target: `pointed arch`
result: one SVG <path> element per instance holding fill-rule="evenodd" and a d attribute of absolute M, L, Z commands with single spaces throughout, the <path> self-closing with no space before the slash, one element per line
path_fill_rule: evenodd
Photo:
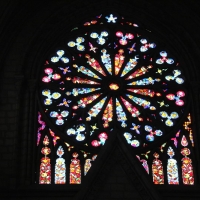
<path fill-rule="evenodd" d="M 91 20 L 85 22 L 71 30 L 72 34 L 62 48 L 58 49 L 48 57 L 42 69 L 39 82 L 38 101 L 40 111 L 48 124 L 54 145 L 54 147 L 57 139 L 63 141 L 68 147 L 68 153 L 73 148 L 71 163 L 67 168 L 70 174 L 70 184 L 80 184 L 84 168 L 90 169 L 92 157 L 100 151 L 113 133 L 111 131 L 116 132 L 121 140 L 132 147 L 132 152 L 138 152 L 137 158 L 139 159 L 146 171 L 149 172 L 149 165 L 151 165 L 153 181 L 156 184 L 166 184 L 168 179 L 168 184 L 172 184 L 169 177 L 174 173 L 177 175 L 178 171 L 176 161 L 171 157 L 166 161 L 158 159 L 162 153 L 163 149 L 168 147 L 167 154 L 173 151 L 169 145 L 165 146 L 169 139 L 176 133 L 176 137 L 172 138 L 177 149 L 177 138 L 179 136 L 181 125 L 187 114 L 189 109 L 189 103 L 186 79 L 183 72 L 184 64 L 178 61 L 179 58 L 173 56 L 173 52 L 162 50 L 159 42 L 155 43 L 152 39 L 154 36 L 146 31 L 144 26 L 128 21 L 123 17 L 116 13 L 105 13 L 97 16 Z M 183 123 L 184 131 L 189 131 L 189 136 L 192 146 L 194 146 L 192 130 L 189 126 L 191 123 L 191 118 L 189 113 L 188 118 L 188 122 Z M 44 126 L 43 122 L 38 118 L 39 126 L 38 130 L 42 130 Z M 144 157 L 148 158 L 149 153 L 152 157 L 148 162 Z M 155 146 L 160 149 L 160 153 L 155 150 Z M 73 155 L 81 155 L 80 160 Z M 178 184 L 180 180 L 174 180 L 174 184 Z M 176 172 L 168 173 L 173 168 Z M 75 180 L 78 175 L 78 181 Z M 98 32 L 95 28 L 99 28 Z"/>

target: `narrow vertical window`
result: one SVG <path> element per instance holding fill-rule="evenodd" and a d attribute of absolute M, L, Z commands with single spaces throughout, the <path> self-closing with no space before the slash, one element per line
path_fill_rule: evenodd
<path fill-rule="evenodd" d="M 73 157 L 71 160 L 70 169 L 70 184 L 81 184 L 81 170 L 80 161 L 81 160 L 77 159 L 78 155 L 79 154 L 75 152 L 75 153 L 72 154 L 72 158 Z"/>
<path fill-rule="evenodd" d="M 188 157 L 190 154 L 190 149 L 185 146 L 188 146 L 188 142 L 185 136 L 183 135 L 181 142 L 181 144 L 184 148 L 181 149 L 181 153 L 184 157 L 182 159 L 182 174 L 183 184 L 188 185 L 192 185 L 194 184 L 194 180 L 193 169 L 192 160 Z"/>
<path fill-rule="evenodd" d="M 50 158 L 46 156 L 48 155 L 52 152 L 51 151 L 49 147 L 47 147 L 49 144 L 49 140 L 47 136 L 45 136 L 43 142 L 43 143 L 45 147 L 42 148 L 41 152 L 44 156 L 43 158 L 42 156 L 40 167 L 40 174 L 39 183 L 42 184 L 50 184 L 51 182 L 51 167 Z"/>
<path fill-rule="evenodd" d="M 62 147 L 60 146 L 59 146 L 57 151 L 57 155 L 60 157 L 56 159 L 55 170 L 55 184 L 65 184 L 66 182 L 66 168 L 65 159 L 63 158 L 62 157 L 64 153 L 64 151 Z"/>
<path fill-rule="evenodd" d="M 157 159 L 159 158 L 159 154 L 158 153 L 154 153 L 153 156 L 156 158 L 153 161 L 152 167 L 152 171 L 153 179 L 154 184 L 164 184 L 164 179 L 163 166 L 161 160 Z"/>
<path fill-rule="evenodd" d="M 177 163 L 177 159 L 176 161 L 173 157 L 175 154 L 172 148 L 173 147 L 169 147 L 167 153 L 169 156 L 170 157 L 167 162 L 167 172 L 168 184 L 179 184 L 178 168 Z"/>

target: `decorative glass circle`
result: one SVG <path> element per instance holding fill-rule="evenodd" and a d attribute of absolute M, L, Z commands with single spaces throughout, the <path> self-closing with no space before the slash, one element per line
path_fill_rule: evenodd
<path fill-rule="evenodd" d="M 148 148 L 170 133 L 180 121 L 185 106 L 186 98 L 185 80 L 182 74 L 182 70 L 180 65 L 170 53 L 170 51 L 165 50 L 151 38 L 153 34 L 136 24 L 114 14 L 96 16 L 95 20 L 85 22 L 79 27 L 72 28 L 72 33 L 61 48 L 54 52 L 46 62 L 44 66 L 40 84 L 41 89 L 40 93 L 41 105 L 43 112 L 49 120 L 49 124 L 52 124 L 52 129 L 65 139 L 75 143 L 79 143 L 82 148 L 91 148 L 97 149 L 104 144 L 112 134 L 119 135 L 129 144 L 135 149 L 139 149 Z"/>

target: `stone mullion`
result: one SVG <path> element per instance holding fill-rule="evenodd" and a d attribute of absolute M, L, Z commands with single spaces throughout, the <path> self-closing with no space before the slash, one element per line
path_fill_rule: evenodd
<path fill-rule="evenodd" d="M 20 184 L 25 185 L 30 185 L 33 180 L 34 172 L 33 170 L 35 166 L 34 166 L 33 162 L 34 156 L 34 142 L 37 140 L 33 137 L 36 136 L 35 131 L 35 122 L 36 118 L 35 105 L 35 81 L 33 80 L 32 80 L 25 82 L 25 80 L 21 86 L 20 96 L 21 95 L 20 107 L 19 120 L 19 127 L 18 131 L 19 137 L 18 136 L 19 146 L 19 151 L 18 155 L 20 159 L 20 164 L 18 161 L 18 168 L 21 173 L 17 173 L 19 177 L 20 183 Z"/>
<path fill-rule="evenodd" d="M 37 129 L 36 125 L 37 120 L 36 101 L 36 93 L 35 89 L 36 85 L 36 81 L 34 80 L 29 80 L 28 84 L 29 86 L 29 114 L 29 123 L 27 136 L 28 142 L 28 146 L 27 151 L 28 149 L 27 163 L 29 163 L 29 165 L 27 169 L 27 175 L 26 179 L 28 182 L 29 183 L 33 183 L 34 179 L 34 173 L 35 165 L 34 165 L 35 163 L 36 165 L 34 157 L 35 159 L 36 135 Z"/>
<path fill-rule="evenodd" d="M 18 123 L 19 123 L 18 119 L 19 115 L 19 111 L 20 95 L 19 96 L 21 86 L 23 83 L 23 76 L 14 76 L 14 77 L 7 79 L 3 80 L 8 83 L 7 84 L 7 92 L 6 90 L 7 95 L 5 99 L 7 102 L 6 101 L 7 107 L 6 118 L 7 118 L 6 122 L 7 128 L 7 132 L 5 136 L 5 144 L 7 149 L 9 145 L 9 152 L 11 153 L 12 157 L 9 162 L 8 165 L 8 172 L 10 169 L 10 175 L 8 179 L 9 179 L 9 184 L 12 189 L 16 188 L 18 184 L 18 176 L 17 178 L 18 171 L 19 155 L 18 156 L 19 148 L 19 142 L 18 138 L 19 134 L 18 129 Z M 9 111 L 8 107 L 9 108 L 11 109 Z"/>

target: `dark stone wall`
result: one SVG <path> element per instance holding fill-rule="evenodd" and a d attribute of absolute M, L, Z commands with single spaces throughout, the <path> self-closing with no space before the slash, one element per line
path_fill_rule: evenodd
<path fill-rule="evenodd" d="M 112 171 L 105 181 L 102 180 L 96 188 L 91 186 L 91 182 L 96 182 L 100 178 L 94 174 L 103 171 L 106 158 L 102 158 L 97 167 L 91 171 L 91 175 L 86 182 L 85 186 L 68 188 L 62 187 L 43 187 L 34 185 L 34 147 L 36 127 L 36 100 L 37 78 L 39 67 L 53 47 L 57 46 L 62 39 L 65 38 L 73 26 L 85 19 L 105 11 L 112 10 L 131 17 L 143 24 L 165 42 L 164 45 L 172 49 L 175 53 L 187 67 L 184 69 L 190 86 L 192 103 L 192 116 L 194 127 L 194 137 L 197 142 L 200 138 L 199 133 L 200 132 L 199 93 L 200 82 L 199 79 L 200 70 L 199 66 L 200 44 L 199 33 L 200 35 L 200 2 L 197 0 L 165 0 L 161 1 L 151 0 L 106 0 L 95 1 L 89 0 L 84 1 L 56 0 L 42 0 L 38 1 L 30 0 L 0 0 L 0 47 L 1 51 L 0 56 L 0 170 L 0 195 L 1 199 L 61 199 L 125 199 L 150 199 L 162 197 L 162 199 L 200 199 L 199 186 L 200 174 L 197 170 L 196 186 L 187 188 L 183 187 L 165 187 L 149 186 L 152 182 L 144 178 L 142 183 L 138 178 L 138 184 L 143 192 L 147 192 L 147 197 L 142 196 L 138 188 L 133 189 L 135 184 L 126 172 L 126 167 L 131 168 L 134 164 L 128 161 L 123 166 L 119 165 L 115 165 L 117 159 L 113 159 L 114 164 L 110 164 Z M 199 145 L 195 141 L 196 169 L 199 169 Z M 138 171 L 134 172 L 142 176 L 143 171 L 138 166 Z M 112 153 L 105 152 L 105 157 L 110 155 Z M 114 153 L 111 157 L 118 157 Z"/>

